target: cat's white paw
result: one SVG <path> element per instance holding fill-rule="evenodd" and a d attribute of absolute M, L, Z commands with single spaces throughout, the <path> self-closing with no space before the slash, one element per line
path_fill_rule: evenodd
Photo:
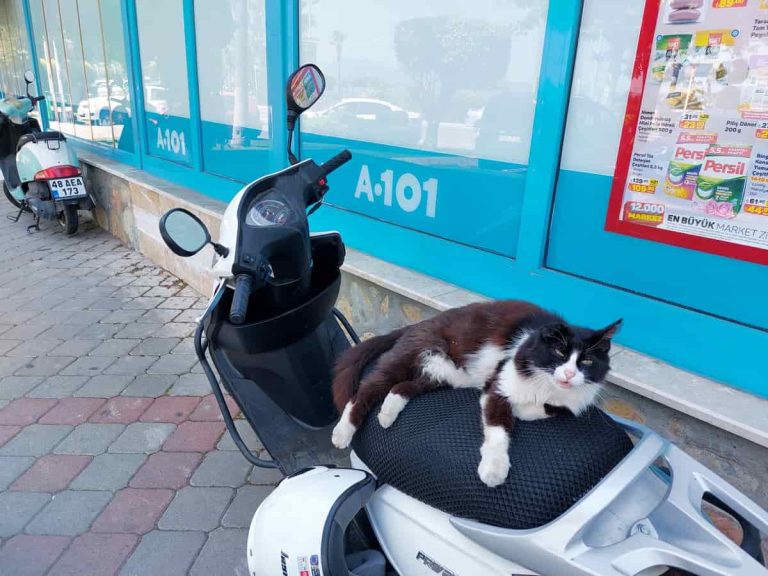
<path fill-rule="evenodd" d="M 333 430 L 331 439 L 333 444 L 336 448 L 343 449 L 347 448 L 351 443 L 353 437 L 356 431 L 356 427 L 351 422 L 351 413 L 353 406 L 353 402 L 348 402 L 345 407 L 339 420 Z"/>
<path fill-rule="evenodd" d="M 510 467 L 510 461 L 507 451 L 483 451 L 478 470 L 478 474 L 482 482 L 490 487 L 495 487 L 504 483 L 508 475 Z"/>
<path fill-rule="evenodd" d="M 383 403 L 378 415 L 378 421 L 383 428 L 389 428 L 397 418 L 408 402 L 408 399 L 398 394 L 389 393 Z"/>
<path fill-rule="evenodd" d="M 345 449 L 349 446 L 356 431 L 356 429 L 350 422 L 342 420 L 333 428 L 331 440 L 334 446 L 339 449 Z"/>

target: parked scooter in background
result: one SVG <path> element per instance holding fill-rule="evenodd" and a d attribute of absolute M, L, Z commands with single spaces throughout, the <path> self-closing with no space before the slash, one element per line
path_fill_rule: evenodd
<path fill-rule="evenodd" d="M 95 206 L 87 193 L 76 155 L 69 147 L 63 134 L 57 131 L 42 131 L 36 119 L 28 115 L 45 96 L 31 96 L 28 89 L 34 81 L 33 73 L 29 71 L 25 72 L 26 96 L 8 97 L 0 101 L 0 168 L 4 176 L 3 191 L 9 201 L 20 210 L 11 220 L 17 221 L 25 211 L 34 214 L 35 222 L 28 230 L 39 230 L 39 219 L 58 220 L 67 235 L 71 235 L 77 232 L 79 224 L 78 210 L 90 210 Z"/>

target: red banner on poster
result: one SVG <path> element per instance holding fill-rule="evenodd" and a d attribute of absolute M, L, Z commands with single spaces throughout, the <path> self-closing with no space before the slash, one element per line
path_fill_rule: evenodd
<path fill-rule="evenodd" d="M 605 229 L 619 233 L 768 265 L 768 0 L 649 0 L 644 11 Z"/>

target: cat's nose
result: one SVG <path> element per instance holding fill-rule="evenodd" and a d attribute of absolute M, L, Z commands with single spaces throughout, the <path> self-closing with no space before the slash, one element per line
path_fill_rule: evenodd
<path fill-rule="evenodd" d="M 576 372 L 574 370 L 570 369 L 565 369 L 564 372 L 565 375 L 568 380 L 572 379 L 575 376 Z"/>

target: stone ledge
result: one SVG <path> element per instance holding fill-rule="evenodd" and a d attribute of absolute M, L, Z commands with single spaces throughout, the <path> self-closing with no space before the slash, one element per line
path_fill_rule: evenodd
<path fill-rule="evenodd" d="M 611 383 L 653 401 L 736 435 L 768 449 L 768 401 L 685 371 L 627 348 L 616 346 L 611 358 L 614 368 L 609 377 Z M 174 257 L 162 244 L 156 224 L 164 211 L 172 207 L 183 206 L 201 216 L 216 237 L 225 204 L 116 161 L 86 152 L 80 152 L 81 161 L 127 183 L 129 197 L 120 201 L 122 211 L 130 209 L 131 215 L 102 214 L 99 218 L 100 224 L 162 266 L 206 294 L 211 285 L 210 265 L 212 257 L 205 251 L 193 258 L 184 260 Z M 437 312 L 488 299 L 483 296 L 417 272 L 389 263 L 349 248 L 343 272 L 422 305 Z M 113 190 L 100 193 L 115 195 Z"/>

